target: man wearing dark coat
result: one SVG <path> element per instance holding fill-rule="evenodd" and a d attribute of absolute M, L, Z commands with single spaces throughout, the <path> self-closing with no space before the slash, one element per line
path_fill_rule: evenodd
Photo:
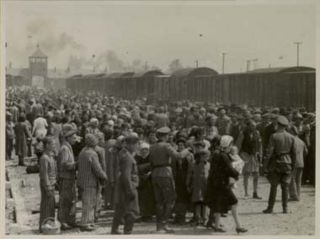
<path fill-rule="evenodd" d="M 26 120 L 24 115 L 20 115 L 19 118 L 19 122 L 16 124 L 14 129 L 15 133 L 16 140 L 15 145 L 15 152 L 19 159 L 19 166 L 24 166 L 24 159 L 27 155 L 27 145 L 29 141 L 31 141 L 32 136 Z"/>
<path fill-rule="evenodd" d="M 188 207 L 191 203 L 191 196 L 189 190 L 188 192 L 187 177 L 191 174 L 194 158 L 192 153 L 189 153 L 185 158 L 179 159 L 174 160 L 174 175 L 177 198 L 175 205 L 175 217 L 174 222 L 178 224 L 184 224 L 186 221 L 186 215 Z M 184 150 L 186 145 L 186 140 L 182 137 L 177 140 L 178 150 L 180 152 Z"/>
<path fill-rule="evenodd" d="M 111 234 L 121 234 L 118 228 L 123 218 L 124 220 L 124 234 L 131 234 L 133 227 L 135 221 L 139 215 L 139 205 L 137 188 L 139 184 L 139 180 L 138 171 L 134 155 L 137 150 L 139 138 L 135 133 L 131 133 L 125 137 L 124 142 L 124 146 L 119 153 L 119 169 L 118 180 L 116 181 L 115 204 L 115 211 L 112 225 Z"/>
<path fill-rule="evenodd" d="M 222 108 L 221 108 L 218 110 L 219 116 L 216 121 L 216 126 L 220 135 L 230 135 L 231 131 L 231 120 L 226 114 L 226 110 Z"/>

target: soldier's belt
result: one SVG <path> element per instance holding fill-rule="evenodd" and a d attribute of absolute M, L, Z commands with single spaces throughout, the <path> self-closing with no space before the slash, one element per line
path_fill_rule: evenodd
<path fill-rule="evenodd" d="M 171 167 L 171 165 L 169 164 L 162 164 L 160 165 L 152 165 L 153 170 L 155 168 L 167 167 Z"/>
<path fill-rule="evenodd" d="M 287 155 L 290 155 L 290 153 L 279 153 L 281 154 L 276 154 L 275 157 L 279 157 Z"/>

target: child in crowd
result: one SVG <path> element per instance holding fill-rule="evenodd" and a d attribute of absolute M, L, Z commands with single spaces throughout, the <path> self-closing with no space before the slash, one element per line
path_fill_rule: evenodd
<path fill-rule="evenodd" d="M 232 167 L 238 171 L 240 175 L 242 172 L 242 170 L 244 166 L 244 162 L 239 155 L 239 152 L 237 146 L 232 146 L 230 153 L 231 154 L 229 154 L 232 160 Z M 229 183 L 232 188 L 235 189 L 237 187 L 235 179 L 230 177 L 229 179 Z"/>
<path fill-rule="evenodd" d="M 208 219 L 208 209 L 204 201 L 206 192 L 208 175 L 209 175 L 210 164 L 208 161 L 211 153 L 207 150 L 203 149 L 195 153 L 195 161 L 189 179 L 189 189 L 192 195 L 192 203 L 194 204 L 195 222 L 196 226 L 204 225 L 205 226 Z"/>

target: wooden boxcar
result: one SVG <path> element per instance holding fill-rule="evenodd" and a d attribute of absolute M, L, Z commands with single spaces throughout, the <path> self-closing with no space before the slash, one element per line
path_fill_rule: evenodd
<path fill-rule="evenodd" d="M 216 71 L 210 68 L 206 67 L 202 67 L 198 68 L 185 68 L 177 71 L 172 74 L 170 80 L 170 99 L 185 99 L 198 100 L 202 100 L 204 92 L 207 92 L 204 94 L 208 95 L 207 89 L 203 90 L 203 86 L 205 85 L 203 80 L 207 80 L 205 79 L 212 76 L 219 75 Z"/>
<path fill-rule="evenodd" d="M 282 68 L 275 68 L 259 69 L 245 73 L 228 74 L 212 76 L 205 80 L 209 80 L 207 87 L 202 89 L 202 100 L 205 101 L 209 100 L 213 102 L 218 102 L 226 104 L 245 104 L 259 106 L 299 107 L 303 106 L 310 110 L 315 110 L 315 69 L 308 67 L 284 67 Z M 212 94 L 209 97 L 204 93 L 206 89 Z M 199 85 L 204 84 L 199 81 Z"/>
<path fill-rule="evenodd" d="M 157 70 L 151 70 L 153 71 L 142 72 L 144 73 L 139 73 L 134 75 L 134 79 L 136 80 L 136 97 L 140 98 L 143 97 L 148 97 L 148 95 L 152 94 L 156 91 L 155 80 L 156 78 L 154 77 L 159 76 L 164 74 L 161 71 Z"/>
<path fill-rule="evenodd" d="M 153 97 L 163 100 L 178 100 L 187 99 L 195 101 L 217 102 L 225 104 L 245 104 L 257 106 L 301 107 L 305 107 L 309 110 L 314 111 L 316 96 L 315 69 L 308 67 L 295 67 L 275 68 L 259 69 L 245 73 L 239 73 L 219 75 L 215 70 L 205 67 L 198 68 L 187 68 L 176 71 L 171 76 L 165 75 L 160 71 L 152 71 L 136 74 L 132 72 L 120 73 L 113 73 L 107 76 L 104 74 L 84 75 L 77 75 L 67 79 L 67 88 L 77 90 L 94 90 L 101 91 L 107 94 L 128 99 L 134 99 L 144 97 Z M 11 82 L 10 79 L 6 82 Z"/>

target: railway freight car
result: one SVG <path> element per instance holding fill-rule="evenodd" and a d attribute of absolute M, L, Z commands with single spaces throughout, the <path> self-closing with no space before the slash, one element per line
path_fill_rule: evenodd
<path fill-rule="evenodd" d="M 154 76 L 154 87 L 153 96 L 157 99 L 162 101 L 166 101 L 170 99 L 170 91 L 169 84 L 171 75 L 161 74 L 163 75 L 158 75 Z"/>
<path fill-rule="evenodd" d="M 315 69 L 308 67 L 285 67 L 281 68 L 273 68 L 259 69 L 243 74 L 237 74 L 221 75 L 224 83 L 224 89 L 221 91 L 228 95 L 223 95 L 224 103 L 228 98 L 230 103 L 249 104 L 259 106 L 272 106 L 276 105 L 280 107 L 305 107 L 311 110 L 315 110 Z"/>
<path fill-rule="evenodd" d="M 83 90 L 83 87 L 81 83 L 82 83 L 82 76 L 80 73 L 79 75 L 75 75 L 66 79 L 66 88 L 74 91 L 79 91 Z"/>
<path fill-rule="evenodd" d="M 266 106 L 293 107 L 305 107 L 310 110 L 315 110 L 315 69 L 308 67 L 285 67 L 281 68 L 273 68 L 259 69 L 245 73 L 240 73 L 206 76 L 202 76 L 186 81 L 187 89 L 192 89 L 196 94 L 188 94 L 192 99 L 215 102 L 226 104 L 246 104 L 258 106 Z"/>
<path fill-rule="evenodd" d="M 153 71 L 142 72 L 144 73 L 135 74 L 133 78 L 135 79 L 136 85 L 136 97 L 147 97 L 151 95 L 154 95 L 157 90 L 158 92 L 156 80 L 157 82 L 157 77 L 163 75 L 163 74 L 161 71 L 157 70 L 151 70 Z"/>
<path fill-rule="evenodd" d="M 117 72 L 116 72 L 108 75 L 107 76 L 104 82 L 105 82 L 104 86 L 102 88 L 104 93 L 109 95 L 116 96 L 120 96 L 118 79 L 125 73 Z"/>
<path fill-rule="evenodd" d="M 236 73 L 219 75 L 215 70 L 205 67 L 199 68 L 188 68 L 179 70 L 175 72 L 170 76 L 166 75 L 159 71 L 152 71 L 136 74 L 132 72 L 122 73 L 113 73 L 107 76 L 104 74 L 84 75 L 86 76 L 78 75 L 67 79 L 67 88 L 77 90 L 93 90 L 100 91 L 106 94 L 128 99 L 132 99 L 144 97 L 152 97 L 163 100 L 182 100 L 184 99 L 207 102 L 217 102 L 225 104 L 246 104 L 258 106 L 300 107 L 305 107 L 309 110 L 315 110 L 315 69 L 308 67 L 295 67 L 275 68 L 259 69 L 245 73 Z"/>
<path fill-rule="evenodd" d="M 124 72 L 126 73 L 117 74 L 115 77 L 115 74 L 112 78 L 113 82 L 113 87 L 112 92 L 113 90 L 113 95 L 119 97 L 124 98 L 128 98 L 129 95 L 131 90 L 129 89 L 132 87 L 134 87 L 135 89 L 134 82 L 131 81 L 132 77 L 134 74 L 134 72 Z"/>
<path fill-rule="evenodd" d="M 179 70 L 175 72 L 171 75 L 169 83 L 170 95 L 170 99 L 186 99 L 199 100 L 203 100 L 203 94 L 207 95 L 209 92 L 206 91 L 204 92 L 200 90 L 203 89 L 202 84 L 210 77 L 218 75 L 216 71 L 210 68 L 204 67 L 198 68 L 186 68 Z"/>

